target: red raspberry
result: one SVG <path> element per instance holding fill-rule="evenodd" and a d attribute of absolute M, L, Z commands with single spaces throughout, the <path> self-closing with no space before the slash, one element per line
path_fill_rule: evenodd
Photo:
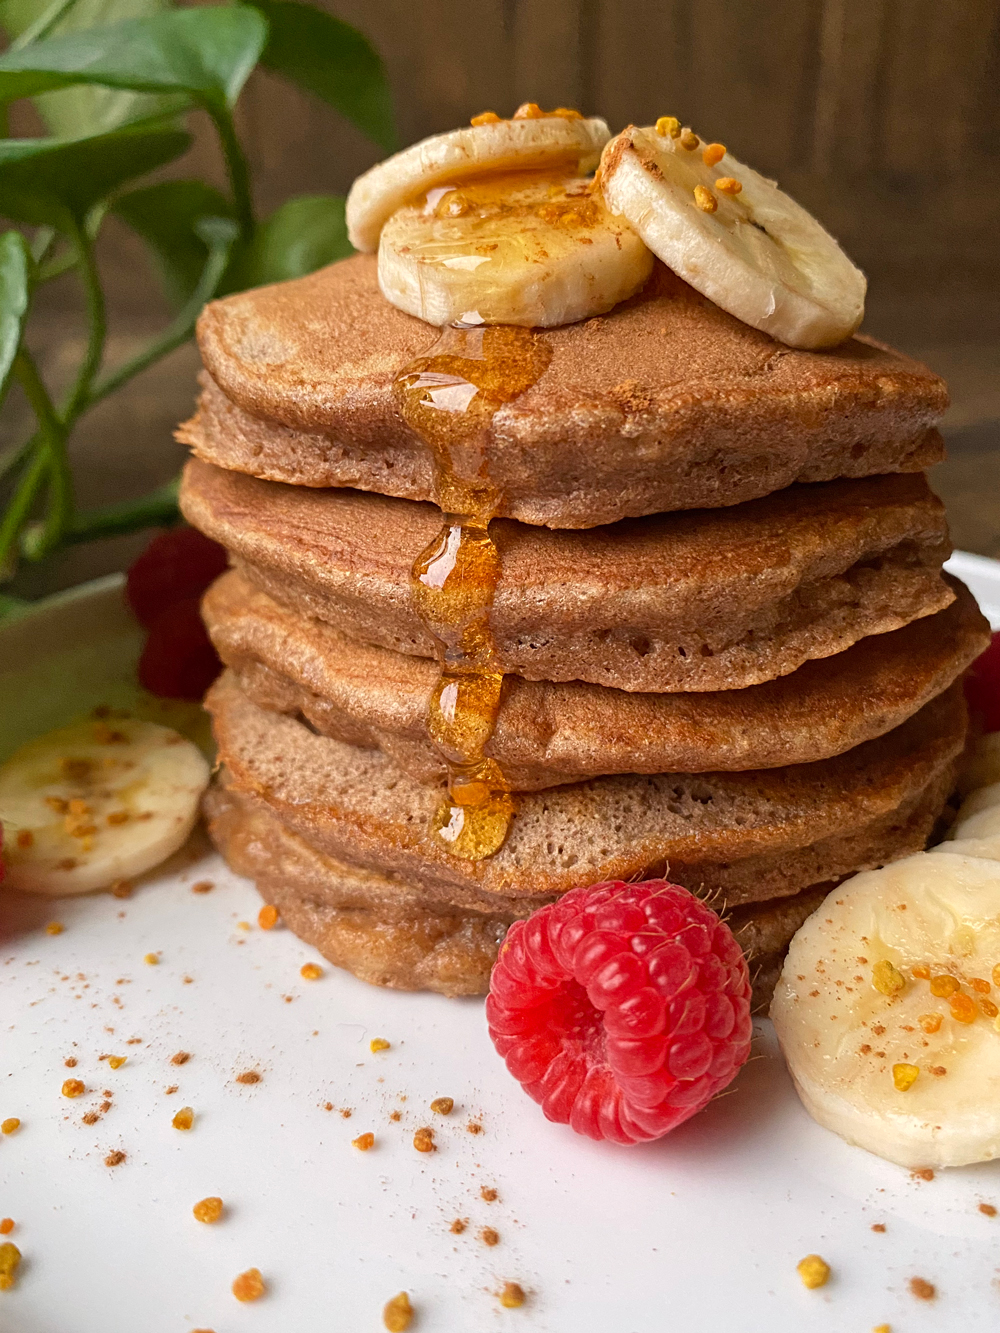
<path fill-rule="evenodd" d="M 135 615 L 143 625 L 150 627 L 159 615 L 174 603 L 201 595 L 227 567 L 227 555 L 224 547 L 191 527 L 179 527 L 158 534 L 127 571 L 126 598 Z"/>
<path fill-rule="evenodd" d="M 199 701 L 220 671 L 222 665 L 209 638 L 200 615 L 198 597 L 174 603 L 161 613 L 152 624 L 138 667 L 139 680 L 143 687 L 158 696 Z"/>
<path fill-rule="evenodd" d="M 751 1034 L 750 985 L 746 960 L 729 927 L 687 890 L 660 879 L 634 884 L 611 882 L 574 890 L 509 929 L 492 974 L 486 1010 L 491 1038 L 509 1070 L 549 1118 L 591 1137 L 628 1144 L 660 1138 L 702 1108 L 730 1082 L 749 1055 Z"/>
<path fill-rule="evenodd" d="M 1000 632 L 993 635 L 990 645 L 972 665 L 966 678 L 965 687 L 966 696 L 971 712 L 986 732 L 1000 731 Z"/>

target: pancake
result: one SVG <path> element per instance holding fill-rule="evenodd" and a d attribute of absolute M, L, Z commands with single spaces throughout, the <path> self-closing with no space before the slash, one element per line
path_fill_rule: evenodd
<path fill-rule="evenodd" d="M 989 627 L 968 590 L 956 580 L 946 579 L 957 598 L 945 611 L 892 632 L 863 639 L 841 654 L 805 664 L 791 675 L 747 689 L 690 695 L 630 693 L 579 682 L 547 683 L 507 676 L 498 719 L 485 753 L 498 761 L 514 790 L 535 790 L 607 774 L 756 769 L 808 762 L 839 754 L 898 726 L 946 688 L 989 644 Z M 235 673 L 244 692 L 262 708 L 303 717 L 319 733 L 356 746 L 377 747 L 419 782 L 441 784 L 447 772 L 428 730 L 429 699 L 438 677 L 438 664 L 354 640 L 330 626 L 295 614 L 256 588 L 235 570 L 216 581 L 203 600 L 202 614 L 220 657 Z"/>
<path fill-rule="evenodd" d="M 738 507 L 636 519 L 583 533 L 547 531 L 500 519 L 489 528 L 502 563 L 489 621 L 499 667 L 532 680 L 586 680 L 631 691 L 712 691 L 743 688 L 789 673 L 806 661 L 840 652 L 867 635 L 888 632 L 949 605 L 954 595 L 941 578 L 940 565 L 950 550 L 943 508 L 921 476 L 891 475 L 794 488 Z M 412 606 L 409 577 L 413 561 L 440 529 L 440 512 L 434 506 L 344 490 L 320 491 L 265 482 L 193 460 L 185 469 L 180 502 L 188 521 L 227 547 L 248 579 L 279 602 L 362 640 L 408 654 L 433 657 L 433 641 Z"/>
<path fill-rule="evenodd" d="M 405 990 L 432 990 L 449 996 L 486 994 L 496 952 L 510 923 L 530 910 L 523 901 L 508 904 L 506 912 L 490 914 L 454 910 L 422 895 L 413 884 L 339 861 L 317 850 L 260 804 L 222 784 L 214 785 L 204 798 L 209 834 L 233 870 L 254 879 L 264 899 L 278 908 L 286 925 L 332 962 L 370 983 Z M 793 934 L 824 897 L 829 885 L 813 888 L 783 900 L 739 908 L 730 915 L 730 924 L 765 987 L 755 986 L 754 1003 L 767 1003 L 777 973 L 773 963 L 782 957 Z"/>
<path fill-rule="evenodd" d="M 862 336 L 824 352 L 792 350 L 724 313 L 659 264 L 644 292 L 602 317 L 544 332 L 552 362 L 534 387 L 496 413 L 486 451 L 489 473 L 504 498 L 498 512 L 526 523 L 568 528 L 589 527 L 649 513 L 737 504 L 798 483 L 923 469 L 944 457 L 935 425 L 948 403 L 944 382 L 919 363 Z M 207 462 L 272 480 L 313 487 L 346 486 L 414 500 L 436 500 L 432 452 L 404 424 L 391 391 L 395 374 L 434 341 L 436 330 L 390 305 L 377 289 L 375 256 L 355 256 L 306 277 L 210 302 L 198 322 L 198 340 L 207 374 L 197 414 L 177 436 Z"/>
<path fill-rule="evenodd" d="M 427 896 L 457 908 L 493 914 L 509 899 L 533 900 L 563 893 L 576 884 L 663 874 L 699 892 L 721 893 L 731 906 L 783 896 L 923 848 L 950 792 L 966 739 L 967 716 L 960 683 L 956 683 L 901 726 L 842 755 L 816 763 L 738 773 L 613 776 L 518 796 L 516 815 L 501 850 L 482 861 L 458 860 L 427 834 L 439 792 L 412 780 L 377 750 L 363 750 L 313 733 L 296 719 L 257 708 L 226 671 L 207 696 L 220 756 L 233 789 L 263 803 L 286 825 L 328 856 L 419 883 Z"/>

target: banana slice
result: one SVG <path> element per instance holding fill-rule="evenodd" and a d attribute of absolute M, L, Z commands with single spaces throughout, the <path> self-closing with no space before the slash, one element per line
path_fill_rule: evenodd
<path fill-rule="evenodd" d="M 379 163 L 354 181 L 346 201 L 346 217 L 349 239 L 357 250 L 375 252 L 383 226 L 396 210 L 441 185 L 486 172 L 564 167 L 581 174 L 592 170 L 611 135 L 604 120 L 564 113 L 494 121 L 462 128 L 428 138 Z"/>
<path fill-rule="evenodd" d="M 628 127 L 604 149 L 599 175 L 609 209 L 626 217 L 655 255 L 709 300 L 744 322 L 793 347 L 814 348 L 836 345 L 855 331 L 863 318 L 866 279 L 817 221 L 774 184 L 726 153 L 722 145 L 702 145 L 698 137 L 671 118 L 662 118 L 657 128 Z"/>
<path fill-rule="evenodd" d="M 70 895 L 103 888 L 153 868 L 182 846 L 197 820 L 200 798 L 210 778 L 208 763 L 196 746 L 169 728 L 133 718 L 89 721 L 61 728 L 23 746 L 0 767 L 0 821 L 3 825 L 6 884 L 17 889 L 50 896 Z"/>
<path fill-rule="evenodd" d="M 960 808 L 958 815 L 948 834 L 948 840 L 929 850 L 936 853 L 956 853 L 1000 861 L 1000 780 L 972 791 Z M 1000 865 L 996 870 L 1000 876 Z"/>
<path fill-rule="evenodd" d="M 813 1118 L 851 1142 L 907 1167 L 943 1167 L 988 1160 L 1000 1155 L 1000 970 L 1000 864 L 956 853 L 952 843 L 855 877 L 836 888 L 794 937 L 771 1005 L 771 1016 L 798 1092 Z"/>
<path fill-rule="evenodd" d="M 378 260 L 379 285 L 388 300 L 405 311 L 438 326 L 457 321 L 551 327 L 604 313 L 644 285 L 652 269 L 653 256 L 624 219 L 613 217 L 585 178 L 536 172 L 518 172 L 488 176 L 431 190 L 423 201 L 397 210 L 382 230 Z"/>

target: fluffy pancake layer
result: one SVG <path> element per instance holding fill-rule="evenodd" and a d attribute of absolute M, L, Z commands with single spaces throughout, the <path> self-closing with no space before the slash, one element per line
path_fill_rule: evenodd
<path fill-rule="evenodd" d="M 630 693 L 579 682 L 549 683 L 507 677 L 497 725 L 485 753 L 499 761 L 514 790 L 540 789 L 607 774 L 744 770 L 810 762 L 838 754 L 897 727 L 950 685 L 989 643 L 989 628 L 970 593 L 956 580 L 948 580 L 957 598 L 946 610 L 897 630 L 861 640 L 843 653 L 806 664 L 789 676 L 745 689 L 691 695 Z M 377 747 L 419 782 L 442 783 L 446 770 L 428 731 L 428 703 L 439 672 L 436 663 L 354 640 L 328 625 L 294 614 L 234 571 L 221 577 L 204 598 L 202 610 L 211 637 L 223 661 L 233 669 L 244 692 L 262 708 L 305 718 L 319 733 L 356 746 Z"/>
<path fill-rule="evenodd" d="M 798 352 L 733 319 L 658 264 L 647 289 L 606 316 L 546 332 L 552 363 L 534 387 L 496 413 L 487 452 L 489 474 L 504 496 L 501 513 L 526 523 L 571 528 L 606 524 L 628 516 L 736 504 L 800 483 L 922 469 L 942 458 L 941 440 L 933 428 L 948 403 L 944 383 L 924 366 L 863 337 L 826 352 Z M 197 335 L 207 373 L 197 414 L 178 435 L 203 459 L 237 471 L 308 487 L 346 486 L 414 500 L 435 499 L 431 451 L 405 426 L 392 394 L 393 378 L 408 361 L 429 349 L 436 331 L 389 305 L 378 293 L 375 258 L 358 255 L 298 280 L 230 296 L 205 307 Z"/>
<path fill-rule="evenodd" d="M 492 914 L 513 898 L 527 905 L 580 884 L 663 873 L 695 890 L 721 893 L 730 905 L 776 898 L 919 849 L 925 844 L 950 792 L 966 738 L 967 718 L 960 685 L 956 684 L 895 730 L 837 757 L 811 764 L 751 772 L 607 777 L 518 797 L 516 817 L 501 851 L 479 863 L 456 859 L 426 833 L 439 793 L 405 775 L 378 750 L 363 750 L 313 733 L 295 719 L 260 709 L 242 693 L 231 673 L 225 673 L 208 695 L 220 757 L 235 791 L 259 800 L 286 825 L 328 856 L 420 884 L 426 895 L 454 907 Z"/>
<path fill-rule="evenodd" d="M 946 607 L 954 597 L 939 569 L 949 550 L 943 507 L 920 476 L 888 476 L 794 488 L 738 507 L 650 517 L 581 533 L 548 531 L 500 519 L 491 526 L 502 568 L 489 620 L 500 668 L 533 680 L 582 680 L 631 691 L 712 691 L 743 688 L 792 672 L 806 661 L 839 653 L 864 636 L 888 632 Z M 282 486 L 193 461 L 185 469 L 180 505 L 191 523 L 227 547 L 248 579 L 279 602 L 363 640 L 407 654 L 433 657 L 433 643 L 411 604 L 410 569 L 441 523 L 437 508 L 358 492 Z"/>
<path fill-rule="evenodd" d="M 278 907 L 286 925 L 331 961 L 370 983 L 406 990 L 426 989 L 453 996 L 486 994 L 497 950 L 511 921 L 527 914 L 524 903 L 509 902 L 504 910 L 489 914 L 447 908 L 406 881 L 347 864 L 319 851 L 261 804 L 233 790 L 223 780 L 206 795 L 205 806 L 210 835 L 233 869 L 254 879 L 264 899 Z M 754 997 L 761 1005 L 768 1000 L 780 958 L 796 929 L 824 898 L 827 885 L 782 900 L 736 909 L 728 919 L 759 977 Z"/>

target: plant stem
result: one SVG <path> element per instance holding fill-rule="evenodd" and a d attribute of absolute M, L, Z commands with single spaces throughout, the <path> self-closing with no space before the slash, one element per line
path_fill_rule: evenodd
<path fill-rule="evenodd" d="M 206 301 L 213 295 L 227 264 L 231 245 L 220 242 L 212 245 L 196 287 L 186 303 L 163 332 L 143 350 L 115 370 L 108 373 L 92 386 L 84 406 L 88 408 L 118 389 L 125 382 L 182 344 L 190 337 L 199 314 Z"/>
<path fill-rule="evenodd" d="M 96 265 L 92 241 L 83 228 L 75 221 L 72 236 L 77 252 L 79 269 L 85 292 L 89 327 L 87 349 L 78 371 L 76 382 L 60 415 L 61 420 L 66 426 L 71 426 L 86 404 L 92 382 L 99 369 L 103 355 L 106 332 L 106 317 L 103 293 Z"/>
<path fill-rule="evenodd" d="M 76 0 L 55 0 L 40 14 L 36 20 L 23 30 L 19 37 L 14 40 L 8 49 L 12 52 L 22 50 L 30 44 L 47 36 L 52 29 L 76 2 Z"/>
<path fill-rule="evenodd" d="M 237 136 L 232 116 L 227 107 L 212 103 L 206 106 L 218 132 L 232 191 L 235 213 L 240 226 L 241 238 L 247 243 L 252 237 L 255 225 L 248 164 Z"/>
<path fill-rule="evenodd" d="M 73 517 L 73 484 L 66 447 L 67 428 L 57 415 L 34 361 L 27 349 L 22 346 L 15 359 L 14 372 L 21 383 L 38 422 L 38 444 L 35 457 L 44 462 L 49 481 L 49 508 L 36 558 L 40 558 L 59 544 Z"/>
<path fill-rule="evenodd" d="M 178 521 L 179 515 L 177 500 L 179 489 L 179 478 L 175 478 L 164 485 L 138 499 L 104 507 L 78 516 L 64 534 L 63 539 L 65 543 L 76 543 L 133 532 L 152 526 L 167 526 Z"/>
<path fill-rule="evenodd" d="M 38 448 L 29 466 L 21 477 L 0 523 L 0 578 L 5 577 L 9 556 L 21 530 L 30 515 L 32 506 L 45 478 L 48 461 L 44 452 Z"/>

